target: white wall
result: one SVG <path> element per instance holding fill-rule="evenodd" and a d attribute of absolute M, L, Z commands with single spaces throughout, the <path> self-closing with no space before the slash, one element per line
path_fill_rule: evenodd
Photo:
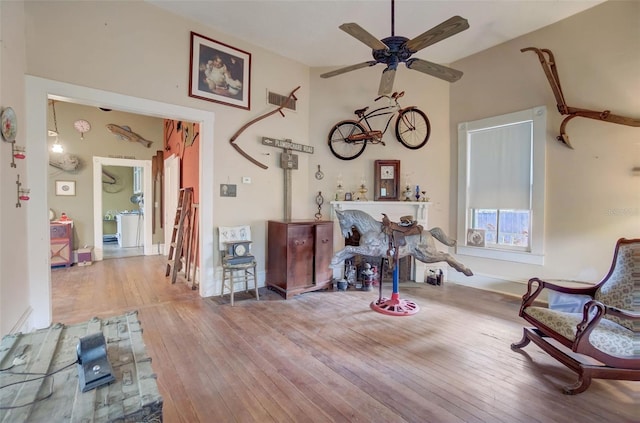
<path fill-rule="evenodd" d="M 29 150 L 26 160 L 16 160 L 16 168 L 10 167 L 11 159 L 11 144 L 0 140 L 0 207 L 0 290 L 0 333 L 4 334 L 12 331 L 29 329 L 27 319 L 30 312 L 29 301 L 28 269 L 25 264 L 28 253 L 26 237 L 28 202 L 23 202 L 21 208 L 16 208 L 17 199 L 16 182 L 18 174 L 25 188 L 29 187 L 26 171 L 27 162 L 29 158 Z M 22 76 L 25 71 L 25 48 L 23 34 L 25 19 L 22 3 L 16 2 L 1 2 L 0 9 L 0 108 L 12 107 L 17 115 L 18 130 L 15 144 L 26 146 L 26 127 L 27 117 L 24 95 L 24 82 Z"/>
<path fill-rule="evenodd" d="M 608 110 L 619 115 L 640 118 L 640 3 L 625 1 L 609 1 L 558 23 L 456 62 L 453 66 L 465 72 L 465 77 L 451 88 L 451 143 L 455 158 L 457 141 L 455 129 L 459 123 L 544 105 L 548 108 L 545 251 L 545 266 L 534 266 L 463 256 L 459 256 L 479 277 L 458 281 L 475 286 L 486 283 L 489 288 L 500 291 L 505 289 L 500 279 L 523 281 L 534 276 L 598 282 L 609 269 L 616 240 L 621 237 L 640 238 L 640 175 L 631 171 L 640 164 L 640 129 L 576 117 L 565 128 L 575 149 L 569 149 L 555 140 L 563 117 L 557 111 L 555 99 L 536 54 L 519 50 L 528 47 L 547 48 L 553 52 L 566 101 L 569 106 L 601 111 Z M 452 197 L 450 212 L 451 221 L 455 223 L 456 198 Z M 458 172 L 454 158 L 452 177 Z"/>

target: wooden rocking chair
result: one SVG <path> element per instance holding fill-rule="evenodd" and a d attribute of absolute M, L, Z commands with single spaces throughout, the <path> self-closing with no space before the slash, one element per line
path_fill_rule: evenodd
<path fill-rule="evenodd" d="M 514 351 L 522 348 L 532 341 L 553 357 L 578 374 L 577 383 L 563 388 L 564 394 L 577 394 L 587 390 L 593 378 L 639 381 L 640 377 L 640 239 L 619 239 L 616 246 L 611 269 L 601 282 L 588 288 L 573 288 L 561 286 L 535 278 L 529 279 L 527 292 L 523 297 L 519 315 L 535 327 L 525 327 L 522 340 L 510 346 Z M 534 305 L 534 301 L 545 288 L 562 294 L 581 295 L 587 296 L 581 312 L 568 312 Z"/>

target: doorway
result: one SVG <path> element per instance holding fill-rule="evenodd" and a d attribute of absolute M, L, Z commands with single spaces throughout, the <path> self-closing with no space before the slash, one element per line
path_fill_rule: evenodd
<path fill-rule="evenodd" d="M 151 177 L 152 169 L 151 160 L 141 160 L 99 157 L 95 156 L 93 160 L 93 177 L 94 243 L 94 250 L 95 260 L 99 261 L 105 258 L 105 245 L 110 247 L 110 258 L 153 254 L 152 241 L 153 230 L 151 217 L 154 212 L 153 205 L 158 201 L 154 200 Z M 105 229 L 106 225 L 111 225 L 116 237 L 116 243 L 105 242 Z M 114 196 L 122 196 L 123 192 L 125 197 L 130 197 L 128 202 L 113 203 L 113 210 L 105 212 Z M 124 178 L 125 172 L 131 175 L 130 179 Z M 129 182 L 129 186 L 124 187 L 123 180 Z M 137 173 L 138 180 L 132 176 Z M 142 201 L 145 197 L 150 201 Z"/>
<path fill-rule="evenodd" d="M 26 97 L 26 109 L 31 112 L 26 127 L 26 146 L 31 155 L 26 165 L 27 179 L 32 193 L 29 207 L 25 210 L 29 224 L 27 228 L 27 241 L 30 254 L 26 258 L 30 296 L 30 307 L 28 318 L 33 328 L 43 328 L 49 326 L 52 320 L 51 289 L 48 204 L 47 195 L 48 177 L 47 173 L 48 159 L 47 145 L 42 140 L 46 139 L 47 127 L 47 107 L 49 98 L 92 106 L 117 109 L 123 111 L 177 120 L 182 120 L 200 123 L 200 139 L 202 140 L 199 159 L 200 163 L 199 183 L 200 187 L 200 221 L 201 235 L 199 241 L 200 284 L 199 292 L 202 297 L 214 295 L 215 282 L 214 249 L 205 247 L 214 244 L 214 227 L 213 222 L 215 217 L 214 198 L 214 179 L 213 164 L 214 128 L 214 114 L 209 110 L 203 110 L 166 103 L 65 83 L 28 75 L 25 77 Z"/>

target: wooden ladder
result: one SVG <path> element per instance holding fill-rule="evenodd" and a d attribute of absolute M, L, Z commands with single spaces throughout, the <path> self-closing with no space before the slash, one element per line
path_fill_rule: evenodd
<path fill-rule="evenodd" d="M 166 272 L 165 277 L 171 275 L 171 284 L 175 283 L 177 278 L 177 274 L 181 266 L 181 259 L 183 255 L 183 245 L 185 241 L 185 233 L 186 235 L 186 242 L 189 242 L 189 230 L 185 230 L 189 223 L 189 217 L 191 213 L 191 208 L 193 193 L 193 188 L 182 188 L 179 193 L 179 197 L 174 224 L 168 257 Z"/>
<path fill-rule="evenodd" d="M 198 288 L 198 285 L 196 281 L 196 269 L 198 257 L 199 229 L 198 225 L 199 213 L 199 203 L 192 203 L 189 227 L 189 239 L 186 243 L 186 266 L 185 273 L 187 284 L 191 283 L 191 289 L 194 290 Z"/>

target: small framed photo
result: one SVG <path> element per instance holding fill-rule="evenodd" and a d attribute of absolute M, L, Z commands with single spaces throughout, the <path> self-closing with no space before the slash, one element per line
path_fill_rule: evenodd
<path fill-rule="evenodd" d="M 467 229 L 467 246 L 478 247 L 485 247 L 485 229 Z"/>
<path fill-rule="evenodd" d="M 237 188 L 235 184 L 221 184 L 220 187 L 220 196 L 223 197 L 236 197 L 236 188 Z"/>
<path fill-rule="evenodd" d="M 191 32 L 190 74 L 189 85 L 189 96 L 244 109 L 250 110 L 250 80 L 251 54 L 233 47 L 198 34 Z"/>
<path fill-rule="evenodd" d="M 76 196 L 76 185 L 75 181 L 55 181 L 55 191 L 57 196 Z"/>

